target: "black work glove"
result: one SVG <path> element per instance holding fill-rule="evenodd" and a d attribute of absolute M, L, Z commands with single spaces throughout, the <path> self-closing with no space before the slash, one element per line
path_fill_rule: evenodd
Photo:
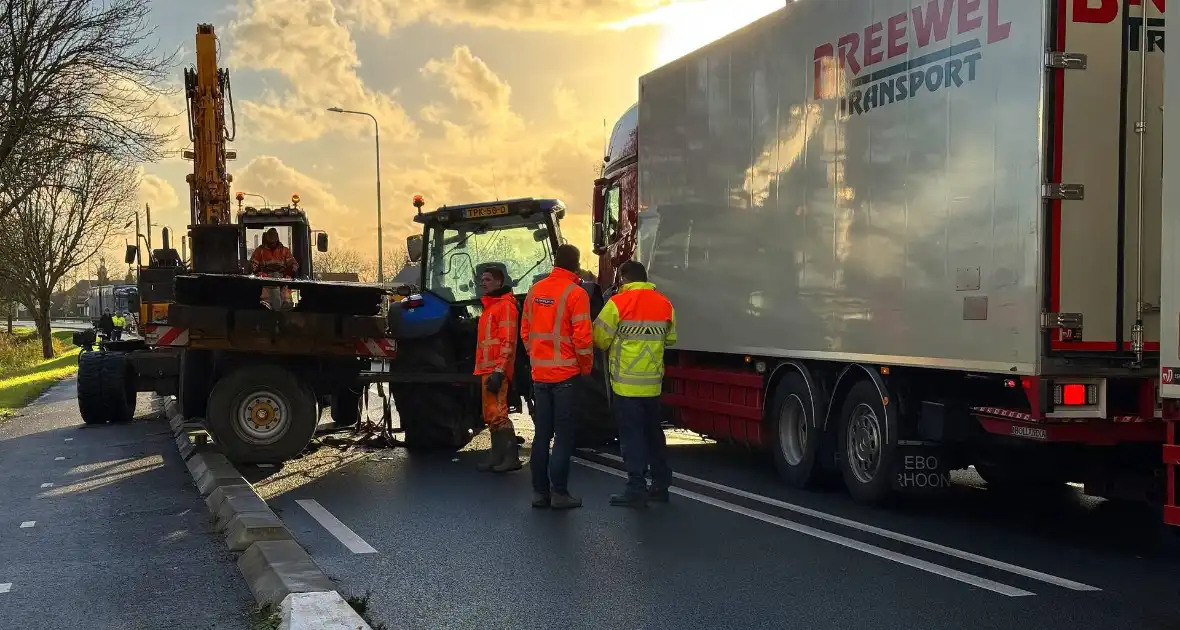
<path fill-rule="evenodd" d="M 486 387 L 487 391 L 493 394 L 498 394 L 500 391 L 503 384 L 504 376 L 503 372 L 494 372 L 487 378 Z"/>

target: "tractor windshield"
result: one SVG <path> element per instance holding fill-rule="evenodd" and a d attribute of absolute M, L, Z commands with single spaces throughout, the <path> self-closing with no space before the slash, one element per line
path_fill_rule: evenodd
<path fill-rule="evenodd" d="M 480 297 L 479 278 L 485 269 L 492 266 L 500 266 L 505 272 L 515 294 L 525 294 L 534 283 L 552 272 L 552 233 L 546 218 L 531 219 L 525 222 L 519 217 L 504 217 L 475 222 L 467 222 L 445 227 L 441 226 L 432 227 L 427 235 L 428 249 L 426 253 L 424 276 L 426 289 L 452 303 L 476 300 Z"/>

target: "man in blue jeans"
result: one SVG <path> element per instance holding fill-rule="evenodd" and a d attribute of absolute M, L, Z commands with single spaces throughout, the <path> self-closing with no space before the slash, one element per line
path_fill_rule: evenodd
<path fill-rule="evenodd" d="M 568 489 L 570 462 L 574 448 L 576 389 L 581 378 L 591 373 L 593 365 L 593 348 L 588 293 L 580 286 L 577 274 L 580 256 L 576 247 L 564 243 L 555 250 L 554 269 L 548 277 L 533 285 L 525 299 L 520 330 L 530 360 L 535 404 L 534 424 L 535 428 L 530 464 L 533 486 L 532 506 L 538 508 L 567 509 L 581 507 L 583 501 L 570 495 Z M 553 440 L 552 455 L 549 440 Z"/>
<path fill-rule="evenodd" d="M 627 261 L 619 267 L 621 288 L 604 307 L 593 326 L 594 344 L 608 354 L 614 413 L 618 424 L 620 443 L 628 479 L 625 492 L 610 496 L 611 505 L 630 507 L 646 507 L 648 500 L 668 502 L 673 473 L 667 461 L 666 440 L 661 427 L 660 400 L 664 370 L 664 349 L 676 342 L 675 314 L 672 305 L 648 280 L 645 267 L 637 261 Z M 646 485 L 645 470 L 650 466 L 653 482 L 650 488 Z"/>

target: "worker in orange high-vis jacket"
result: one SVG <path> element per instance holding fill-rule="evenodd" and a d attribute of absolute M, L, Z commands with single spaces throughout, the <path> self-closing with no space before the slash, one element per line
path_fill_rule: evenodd
<path fill-rule="evenodd" d="M 579 250 L 566 243 L 556 249 L 553 270 L 548 277 L 535 284 L 526 295 L 520 333 L 530 358 L 533 386 L 535 430 L 530 461 L 533 489 L 532 507 L 562 509 L 581 507 L 583 501 L 568 494 L 568 480 L 576 430 L 574 409 L 580 378 L 591 373 L 593 365 L 593 344 L 588 293 L 578 283 Z M 550 453 L 550 439 L 554 443 Z"/>
<path fill-rule="evenodd" d="M 255 276 L 293 278 L 299 266 L 290 249 L 281 243 L 277 229 L 272 227 L 264 232 L 262 244 L 255 249 L 251 257 L 251 271 Z M 288 309 L 293 305 L 290 287 L 283 287 L 277 291 L 275 287 L 264 287 L 261 293 L 261 302 L 273 310 Z"/>
<path fill-rule="evenodd" d="M 518 305 L 503 271 L 492 266 L 481 274 L 481 281 L 483 311 L 479 319 L 474 375 L 481 376 L 482 414 L 491 438 L 491 449 L 487 460 L 477 465 L 479 471 L 501 473 L 522 469 L 518 454 L 518 446 L 512 423 L 508 416 L 507 397 L 513 377 L 518 323 Z"/>

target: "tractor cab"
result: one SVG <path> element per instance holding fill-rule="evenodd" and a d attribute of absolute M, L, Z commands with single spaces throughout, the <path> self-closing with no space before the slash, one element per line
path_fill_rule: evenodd
<path fill-rule="evenodd" d="M 488 203 L 448 206 L 424 214 L 420 209 L 421 198 L 417 197 L 414 204 L 420 208 L 414 220 L 423 226 L 423 233 L 407 238 L 407 250 L 411 262 L 419 264 L 420 279 L 418 285 L 423 291 L 452 306 L 463 307 L 478 305 L 480 301 L 479 277 L 488 267 L 500 267 L 515 294 L 522 298 L 534 283 L 546 277 L 552 270 L 553 254 L 561 239 L 559 224 L 565 213 L 565 207 L 560 200 L 524 198 Z"/>
<path fill-rule="evenodd" d="M 298 269 L 294 277 L 301 279 L 312 279 L 312 235 L 315 234 L 315 246 L 318 252 L 326 252 L 328 248 L 328 236 L 325 232 L 312 230 L 305 211 L 298 207 L 299 199 L 298 195 L 293 195 L 291 205 L 277 208 L 257 208 L 249 206 L 241 208 L 242 195 L 238 194 L 239 209 L 237 218 L 240 234 L 239 243 L 240 247 L 239 256 L 244 271 L 248 272 L 250 266 L 249 262 L 256 248 L 262 244 L 264 233 L 271 228 L 277 229 L 280 243 L 289 248 L 298 264 Z"/>

